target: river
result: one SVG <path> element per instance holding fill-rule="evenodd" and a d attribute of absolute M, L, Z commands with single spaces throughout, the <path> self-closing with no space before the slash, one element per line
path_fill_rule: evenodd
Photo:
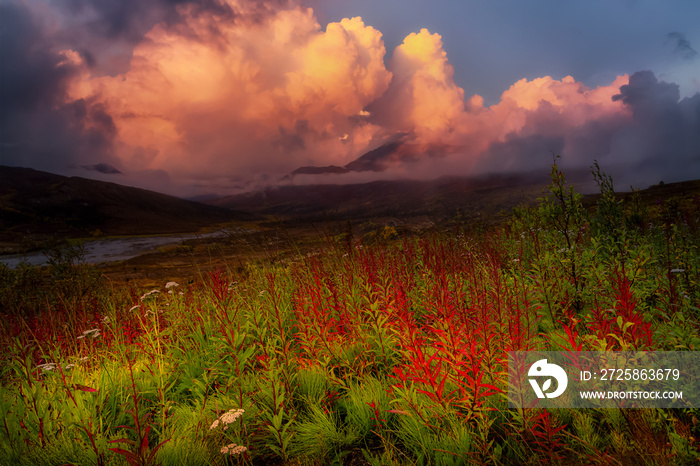
<path fill-rule="evenodd" d="M 119 261 L 129 259 L 147 253 L 156 251 L 161 247 L 173 244 L 177 244 L 189 239 L 198 239 L 228 236 L 232 231 L 223 230 L 212 233 L 204 234 L 187 234 L 160 236 L 150 236 L 117 238 L 86 240 L 83 244 L 84 248 L 83 263 L 94 264 L 104 262 Z M 47 259 L 42 251 L 24 254 L 8 255 L 0 255 L 0 263 L 5 264 L 12 268 L 17 267 L 23 260 L 29 264 L 39 266 L 48 264 Z"/>

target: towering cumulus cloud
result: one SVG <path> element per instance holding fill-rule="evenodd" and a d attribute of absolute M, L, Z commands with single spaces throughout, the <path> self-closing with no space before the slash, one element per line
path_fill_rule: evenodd
<path fill-rule="evenodd" d="M 384 125 L 404 131 L 410 131 L 423 140 L 437 140 L 447 137 L 449 133 L 461 125 L 465 110 L 464 91 L 454 83 L 453 76 L 454 71 L 447 58 L 440 35 L 431 33 L 425 28 L 418 33 L 411 33 L 395 50 L 388 65 L 393 75 L 392 87 L 375 106 L 381 112 L 385 112 Z"/>
<path fill-rule="evenodd" d="M 494 105 L 487 106 L 478 94 L 467 95 L 457 84 L 440 35 L 425 29 L 410 34 L 387 56 L 381 33 L 357 16 L 320 26 L 312 10 L 292 1 L 215 0 L 93 1 L 16 1 L 0 5 L 3 20 L 0 125 L 1 163 L 55 170 L 70 166 L 112 165 L 137 184 L 182 194 L 243 189 L 261 183 L 273 183 L 301 165 L 345 165 L 388 141 L 401 141 L 395 154 L 386 146 L 378 154 L 389 154 L 381 171 L 370 176 L 421 176 L 545 168 L 553 152 L 562 154 L 565 166 L 589 166 L 594 158 L 625 173 L 646 173 L 636 183 L 683 178 L 700 171 L 700 95 L 681 99 L 676 85 L 659 81 L 650 70 L 618 77 L 610 84 L 591 89 L 569 76 L 559 80 L 548 76 L 515 82 Z M 691 49 L 682 36 L 669 36 L 687 56 Z M 319 175 L 319 181 L 339 181 L 348 174 Z"/>
<path fill-rule="evenodd" d="M 207 179 L 219 174 L 285 173 L 304 163 L 314 163 L 324 160 L 345 164 L 366 145 L 377 129 L 363 120 L 362 109 L 386 90 L 391 77 L 383 62 L 385 51 L 380 33 L 357 18 L 343 20 L 321 29 L 311 10 L 299 7 L 260 12 L 259 6 L 230 1 L 229 5 L 235 14 L 223 16 L 214 11 L 195 14 L 187 12 L 193 5 L 179 7 L 182 22 L 173 25 L 158 23 L 134 49 L 129 71 L 113 77 L 92 78 L 87 74 L 71 83 L 69 99 L 97 99 L 110 110 L 119 135 L 117 153 L 123 165 L 131 170 L 162 168 L 179 178 L 190 176 Z"/>

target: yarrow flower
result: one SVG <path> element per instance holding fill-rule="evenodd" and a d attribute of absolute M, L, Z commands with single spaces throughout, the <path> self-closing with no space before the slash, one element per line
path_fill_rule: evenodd
<path fill-rule="evenodd" d="M 57 368 L 62 367 L 63 370 L 69 370 L 75 367 L 75 364 L 68 364 L 64 366 L 61 366 L 55 363 L 45 363 L 35 366 L 38 368 L 43 372 L 52 372 L 56 370 Z"/>
<path fill-rule="evenodd" d="M 221 454 L 237 455 L 242 453 L 246 451 L 248 449 L 244 446 L 242 446 L 234 444 L 230 444 L 221 448 Z"/>
<path fill-rule="evenodd" d="M 180 285 L 176 282 L 172 281 L 166 283 L 165 288 L 165 289 L 169 290 L 166 292 L 171 295 L 173 295 L 173 289 L 170 288 L 178 287 Z M 182 292 L 181 292 L 178 294 L 182 294 Z"/>
<path fill-rule="evenodd" d="M 232 423 L 246 411 L 242 409 L 231 409 L 223 414 L 210 425 L 210 430 L 217 428 L 220 424 L 224 424 L 224 430 L 228 429 L 228 424 Z M 246 447 L 234 444 L 230 444 L 222 447 L 220 451 L 223 454 L 238 455 L 246 451 Z"/>
<path fill-rule="evenodd" d="M 142 301 L 156 294 L 159 294 L 160 292 L 159 290 L 155 290 L 155 289 L 146 293 L 140 297 L 141 302 Z"/>
<path fill-rule="evenodd" d="M 211 424 L 210 429 L 211 430 L 215 429 L 220 423 L 224 423 L 224 430 L 228 429 L 228 424 L 232 423 L 246 411 L 243 409 L 232 409 L 222 415 Z"/>
<path fill-rule="evenodd" d="M 94 339 L 100 336 L 101 334 L 99 329 L 97 328 L 88 330 L 82 332 L 82 335 L 77 337 L 77 339 L 81 339 L 85 338 L 89 335 Z"/>
<path fill-rule="evenodd" d="M 228 424 L 232 423 L 245 412 L 243 409 L 232 409 L 225 413 L 220 417 L 221 422 L 225 423 L 224 430 L 228 429 Z"/>
<path fill-rule="evenodd" d="M 56 366 L 56 364 L 54 363 L 46 363 L 44 364 L 38 365 L 37 367 L 43 371 L 47 372 L 55 370 Z"/>

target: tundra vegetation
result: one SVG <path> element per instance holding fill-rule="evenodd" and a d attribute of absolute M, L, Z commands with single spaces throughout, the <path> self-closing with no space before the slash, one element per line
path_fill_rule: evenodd
<path fill-rule="evenodd" d="M 288 260 L 273 263 L 253 257 L 243 266 L 204 271 L 191 284 L 169 282 L 154 290 L 108 284 L 93 267 L 81 263 L 79 247 L 57 248 L 46 269 L 0 267 L 1 418 L 0 457 L 6 464 L 187 465 L 262 464 L 326 465 L 581 464 L 699 464 L 699 409 L 511 409 L 506 403 L 508 350 L 594 351 L 641 350 L 696 351 L 700 346 L 700 198 L 674 197 L 649 205 L 634 195 L 622 198 L 614 192 L 612 180 L 595 165 L 592 172 L 601 192 L 595 205 L 586 207 L 554 163 L 548 189 L 535 207 L 516 209 L 506 223 L 482 230 L 462 225 L 446 231 L 409 236 L 386 230 L 365 242 L 352 237 L 352 231 L 329 240 L 317 255 L 292 254 Z M 41 287 L 49 273 L 51 287 Z"/>

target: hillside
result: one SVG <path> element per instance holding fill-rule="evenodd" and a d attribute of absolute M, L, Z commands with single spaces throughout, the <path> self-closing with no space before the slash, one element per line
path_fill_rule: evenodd
<path fill-rule="evenodd" d="M 543 194 L 551 180 L 548 173 L 534 172 L 468 177 L 444 177 L 432 180 L 396 180 L 340 185 L 335 184 L 285 185 L 269 187 L 252 192 L 206 200 L 208 204 L 276 217 L 292 223 L 300 223 L 330 220 L 370 220 L 382 217 L 396 217 L 402 219 L 425 216 L 436 222 L 453 219 L 458 217 L 463 221 L 489 223 L 499 222 L 503 214 L 520 205 L 534 205 Z M 700 180 L 655 185 L 638 191 L 640 202 L 648 205 L 674 197 L 691 198 L 700 198 Z M 572 183 L 578 192 L 585 193 L 583 203 L 591 209 L 598 199 L 597 188 L 589 170 L 568 170 L 566 174 L 567 182 Z M 622 198 L 631 194 L 618 186 L 618 196 Z"/>
<path fill-rule="evenodd" d="M 64 237 L 90 236 L 98 231 L 107 235 L 180 233 L 196 231 L 203 227 L 224 222 L 255 219 L 252 215 L 223 208 L 207 205 L 137 188 L 77 177 L 66 177 L 25 168 L 0 166 L 0 242 L 18 243 L 27 235 L 56 235 Z"/>
<path fill-rule="evenodd" d="M 410 180 L 378 181 L 359 184 L 337 185 L 328 184 L 306 185 L 284 185 L 208 201 L 214 205 L 235 209 L 242 209 L 261 214 L 272 215 L 298 222 L 347 219 L 360 220 L 381 217 L 411 217 L 426 216 L 438 221 L 459 216 L 465 220 L 495 216 L 502 210 L 509 210 L 516 205 L 533 202 L 542 192 L 548 181 L 547 176 L 518 174 L 476 178 L 446 177 L 428 181 Z"/>

